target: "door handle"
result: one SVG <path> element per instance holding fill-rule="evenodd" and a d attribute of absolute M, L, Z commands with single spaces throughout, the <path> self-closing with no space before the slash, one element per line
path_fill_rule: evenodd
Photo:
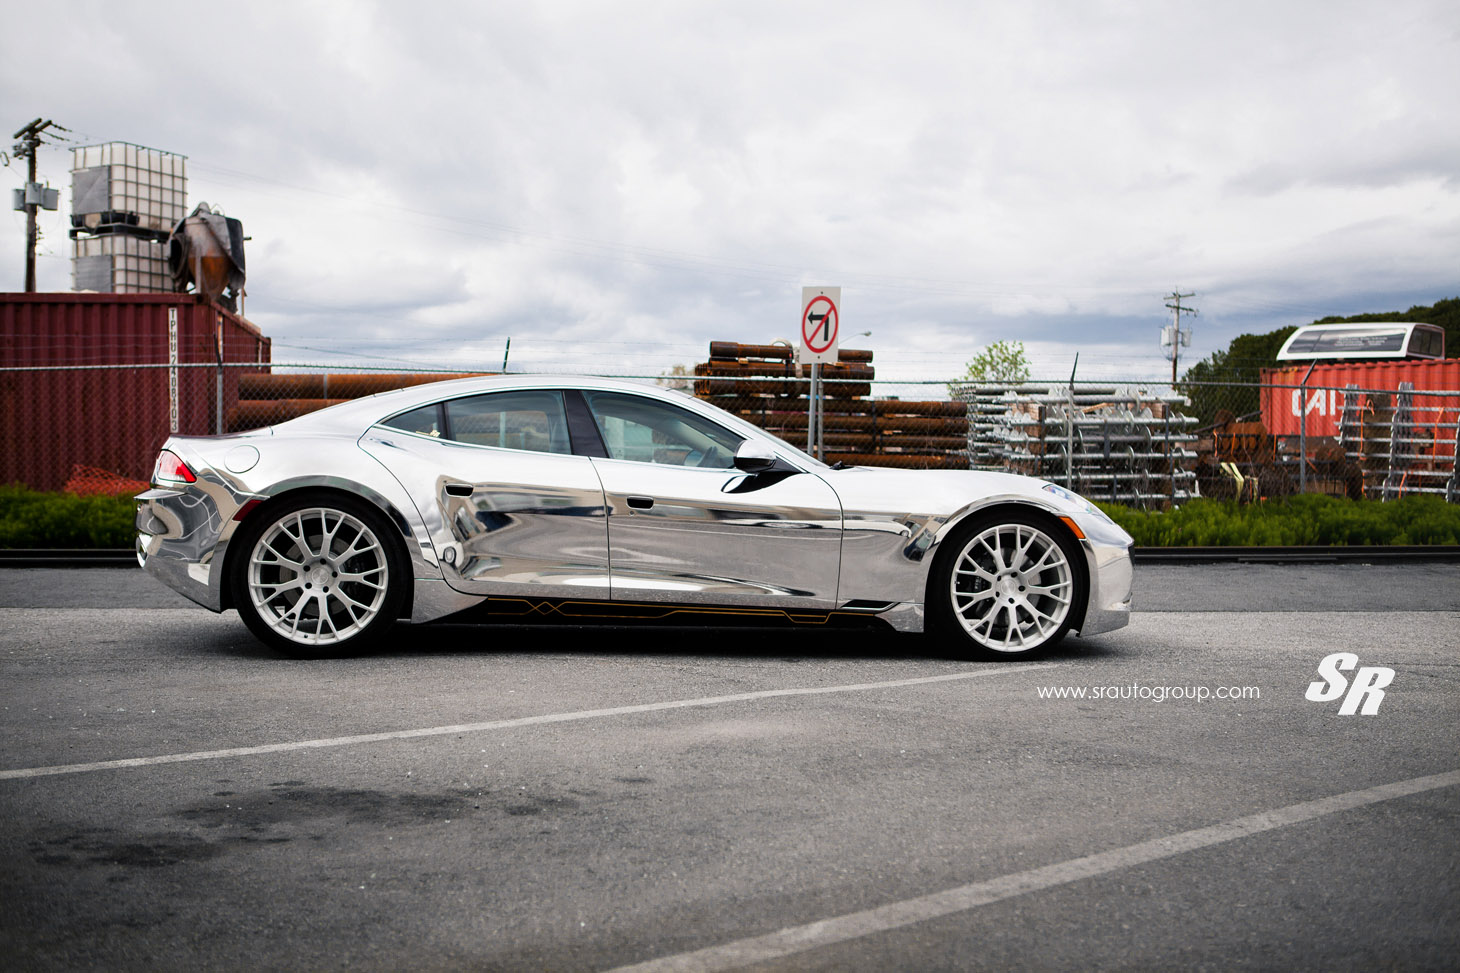
<path fill-rule="evenodd" d="M 640 496 L 628 496 L 626 500 L 629 507 L 636 509 L 646 510 L 652 508 L 654 504 L 653 498 Z"/>
<path fill-rule="evenodd" d="M 455 483 L 448 483 L 445 487 L 445 491 L 448 495 L 458 497 L 470 497 L 473 493 L 473 487 L 471 484 Z"/>

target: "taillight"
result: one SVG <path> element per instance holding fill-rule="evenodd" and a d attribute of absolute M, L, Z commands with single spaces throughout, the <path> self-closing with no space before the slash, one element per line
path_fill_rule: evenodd
<path fill-rule="evenodd" d="M 192 483 L 196 481 L 196 476 L 184 462 L 175 454 L 167 450 L 162 450 L 158 458 L 153 478 L 154 482 Z"/>

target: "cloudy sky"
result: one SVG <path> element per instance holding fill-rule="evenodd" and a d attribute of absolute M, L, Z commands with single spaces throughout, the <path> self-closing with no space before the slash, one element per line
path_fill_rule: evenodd
<path fill-rule="evenodd" d="M 1144 377 L 1170 372 L 1157 343 L 1169 292 L 1195 292 L 1193 361 L 1237 336 L 1332 314 L 1401 309 L 1460 294 L 1460 6 L 1449 0 L 1202 2 L 694 2 L 384 3 L 295 1 L 240 4 L 74 2 L 55 5 L 0 38 L 0 121 L 8 134 L 40 115 L 68 127 L 76 145 L 121 139 L 189 156 L 189 205 L 203 200 L 242 220 L 249 237 L 246 315 L 275 340 L 275 360 L 497 367 L 510 336 L 513 367 L 646 375 L 703 359 L 712 338 L 757 342 L 795 336 L 802 284 L 842 286 L 844 345 L 873 348 L 880 379 L 950 378 L 978 348 L 998 339 L 1022 339 L 1040 376 L 1067 375 L 1077 351 L 1082 375 Z M 41 290 L 69 290 L 69 153 L 62 142 L 40 151 L 41 176 L 64 188 L 61 212 L 42 215 Z M 24 217 L 0 219 L 0 291 L 23 287 Z M 13 162 L 3 178 L 19 187 L 24 170 Z"/>

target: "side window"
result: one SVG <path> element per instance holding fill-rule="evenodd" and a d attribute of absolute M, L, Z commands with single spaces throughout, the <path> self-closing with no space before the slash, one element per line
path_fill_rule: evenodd
<path fill-rule="evenodd" d="M 644 397 L 612 392 L 586 392 L 585 396 L 611 458 L 678 466 L 722 469 L 733 467 L 734 452 L 744 438 L 688 410 Z"/>
<path fill-rule="evenodd" d="M 396 416 L 384 421 L 381 425 L 400 430 L 439 438 L 444 435 L 440 404 L 431 404 Z"/>
<path fill-rule="evenodd" d="M 1433 356 L 1437 358 L 1442 357 L 1443 333 L 1415 327 L 1409 345 L 1409 353 L 1413 354 Z"/>
<path fill-rule="evenodd" d="M 523 390 L 488 394 L 447 401 L 445 405 L 447 423 L 451 439 L 468 444 L 540 452 L 571 453 L 571 446 L 561 392 L 553 390 Z"/>

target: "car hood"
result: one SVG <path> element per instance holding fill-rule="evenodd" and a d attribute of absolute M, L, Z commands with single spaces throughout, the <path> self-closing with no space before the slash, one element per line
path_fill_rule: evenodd
<path fill-rule="evenodd" d="M 855 467 L 839 470 L 823 470 L 817 472 L 837 493 L 846 509 L 896 509 L 948 516 L 976 501 L 988 498 L 1015 497 L 1035 501 L 1051 510 L 1058 509 L 1057 498 L 1043 490 L 1044 481 L 1007 473 L 970 470 L 916 470 Z"/>
<path fill-rule="evenodd" d="M 933 470 L 925 471 L 860 467 L 817 472 L 831 486 L 841 499 L 846 520 L 863 524 L 881 521 L 920 526 L 924 530 L 940 534 L 966 514 L 998 503 L 1015 502 L 1037 507 L 1055 516 L 1073 518 L 1086 534 L 1118 547 L 1131 544 L 1131 537 L 1089 500 L 1061 486 L 1039 479 L 1015 474 L 970 470 Z"/>

